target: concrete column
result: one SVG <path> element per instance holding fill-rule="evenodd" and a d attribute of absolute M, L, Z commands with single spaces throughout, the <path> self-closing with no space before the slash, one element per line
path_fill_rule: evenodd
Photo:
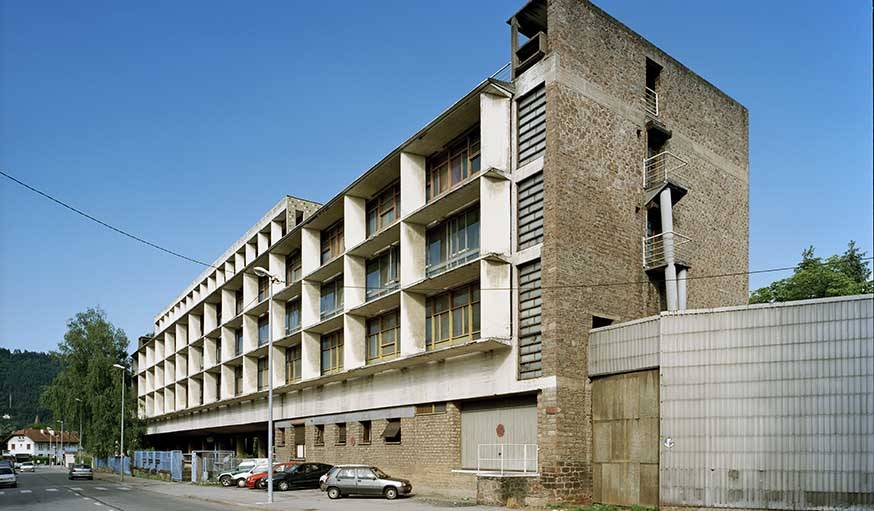
<path fill-rule="evenodd" d="M 227 327 L 223 327 L 221 331 L 221 344 L 222 354 L 221 361 L 227 361 L 234 357 L 234 329 Z"/>
<path fill-rule="evenodd" d="M 321 349 L 320 340 L 320 335 L 304 331 L 302 334 L 302 380 L 317 378 L 321 375 L 320 364 Z"/>
<path fill-rule="evenodd" d="M 245 268 L 246 264 L 246 253 L 245 248 L 243 251 L 235 253 L 234 257 L 233 274 L 240 273 Z"/>
<path fill-rule="evenodd" d="M 183 347 L 188 345 L 188 330 L 187 326 L 177 323 L 175 326 L 175 350 L 178 350 Z"/>
<path fill-rule="evenodd" d="M 234 274 L 237 263 L 238 258 L 236 253 L 225 262 L 224 267 L 224 273 L 225 281 L 229 280 Z"/>
<path fill-rule="evenodd" d="M 206 372 L 208 373 L 204 373 L 203 386 L 202 390 L 203 392 L 203 400 L 204 404 L 212 403 L 218 400 L 216 393 L 216 381 L 217 377 L 215 373 Z"/>
<path fill-rule="evenodd" d="M 274 388 L 283 385 L 285 382 L 285 347 L 273 346 L 271 349 L 273 350 L 272 365 L 272 379 Z M 276 395 L 274 395 L 274 403 L 276 406 L 277 402 Z"/>
<path fill-rule="evenodd" d="M 176 370 L 175 379 L 178 380 L 188 377 L 187 364 L 187 354 L 177 354 L 175 363 L 176 365 Z"/>
<path fill-rule="evenodd" d="M 426 229 L 424 225 L 406 223 L 402 221 L 400 229 L 400 278 L 402 287 L 415 283 L 425 278 L 426 246 Z"/>
<path fill-rule="evenodd" d="M 249 315 L 243 315 L 243 353 L 247 353 L 257 347 L 257 318 Z"/>
<path fill-rule="evenodd" d="M 480 112 L 481 120 L 480 124 L 481 138 L 481 169 L 485 171 L 491 169 L 508 172 L 510 168 L 511 113 L 511 103 L 509 98 L 492 94 L 484 93 L 480 95 Z"/>
<path fill-rule="evenodd" d="M 320 231 L 315 229 L 303 228 L 301 232 L 302 237 L 301 244 L 301 262 L 302 274 L 305 276 L 321 266 Z"/>
<path fill-rule="evenodd" d="M 511 214 L 512 210 L 511 203 L 511 184 L 509 180 L 484 177 L 480 179 L 480 191 L 481 195 L 480 206 L 480 251 L 484 254 L 492 253 L 505 254 L 511 254 Z"/>
<path fill-rule="evenodd" d="M 155 364 L 164 358 L 169 355 L 175 353 L 176 349 L 176 333 L 175 328 L 170 328 L 164 335 L 164 340 L 162 344 L 161 349 L 160 357 L 155 357 Z M 160 341 L 156 341 L 156 345 L 161 342 Z"/>
<path fill-rule="evenodd" d="M 159 362 L 164 359 L 165 353 L 164 342 L 160 339 L 156 339 L 154 343 L 153 352 L 153 359 L 155 363 Z"/>
<path fill-rule="evenodd" d="M 268 271 L 279 280 L 272 281 L 273 292 L 276 293 L 288 285 L 285 281 L 285 262 L 286 256 L 281 254 L 271 253 L 268 256 Z"/>
<path fill-rule="evenodd" d="M 421 294 L 402 291 L 400 298 L 400 346 L 399 348 L 401 356 L 409 356 L 425 351 L 425 311 L 426 297 Z"/>
<path fill-rule="evenodd" d="M 344 315 L 344 370 L 350 370 L 365 365 L 365 352 L 366 322 L 365 318 L 351 315 Z"/>
<path fill-rule="evenodd" d="M 208 278 L 207 283 L 207 292 L 211 292 L 216 289 L 216 278 L 217 272 L 213 272 Z"/>
<path fill-rule="evenodd" d="M 264 253 L 269 249 L 270 243 L 270 234 L 267 232 L 259 232 L 257 236 L 257 254 L 260 255 Z"/>
<path fill-rule="evenodd" d="M 504 263 L 481 260 L 480 297 L 481 338 L 510 338 L 512 334 L 511 311 L 512 306 L 511 277 L 511 265 Z"/>
<path fill-rule="evenodd" d="M 426 156 L 405 152 L 400 153 L 400 184 L 401 190 L 400 200 L 402 217 L 419 208 L 425 204 L 426 200 L 425 190 L 426 172 Z"/>
<path fill-rule="evenodd" d="M 677 273 L 678 310 L 687 310 L 687 286 L 688 270 L 685 268 L 681 268 Z"/>
<path fill-rule="evenodd" d="M 157 340 L 151 345 L 146 347 L 146 367 L 151 367 L 154 363 L 155 358 L 154 357 L 154 345 L 157 344 Z"/>
<path fill-rule="evenodd" d="M 188 314 L 188 344 L 190 344 L 202 337 L 203 333 L 203 317 L 200 315 L 192 314 Z"/>
<path fill-rule="evenodd" d="M 203 358 L 202 347 L 189 347 L 187 366 L 188 364 L 188 375 L 189 377 L 196 374 L 202 370 Z"/>
<path fill-rule="evenodd" d="M 234 367 L 230 366 L 222 366 L 221 393 L 220 399 L 226 399 L 235 396 L 234 387 Z"/>
<path fill-rule="evenodd" d="M 272 334 L 272 338 L 274 342 L 278 339 L 283 337 L 286 335 L 285 328 L 285 320 L 286 302 L 281 300 L 274 300 L 272 311 L 272 316 L 270 319 L 270 326 Z"/>
<path fill-rule="evenodd" d="M 301 323 L 304 328 L 319 322 L 320 316 L 320 288 L 319 284 L 315 282 L 303 281 L 301 287 Z"/>
<path fill-rule="evenodd" d="M 362 257 L 344 255 L 344 272 L 343 276 L 344 284 L 344 306 L 347 310 L 362 304 L 365 302 L 366 294 L 365 286 L 366 282 L 366 260 Z"/>
<path fill-rule="evenodd" d="M 213 303 L 204 303 L 203 326 L 203 333 L 204 335 L 214 330 L 218 326 L 217 309 L 217 304 Z"/>
<path fill-rule="evenodd" d="M 163 371 L 163 378 L 162 378 L 164 386 L 171 385 L 175 382 L 176 374 L 176 368 L 175 355 L 172 357 L 165 360 Z M 157 370 L 156 373 L 157 376 Z"/>
<path fill-rule="evenodd" d="M 257 359 L 252 357 L 243 357 L 243 393 L 245 394 L 252 393 L 257 391 Z"/>
<path fill-rule="evenodd" d="M 245 244 L 245 265 L 251 264 L 257 257 L 258 254 L 257 237 Z M 237 267 L 237 272 L 242 271 L 243 267 Z"/>
<path fill-rule="evenodd" d="M 663 247 L 666 266 L 664 271 L 665 277 L 665 285 L 667 306 L 667 310 L 672 311 L 677 310 L 678 306 L 677 283 L 677 275 L 674 257 L 673 222 L 672 215 L 672 204 L 671 191 L 670 187 L 665 187 L 659 194 L 661 220 L 663 236 Z"/>
<path fill-rule="evenodd" d="M 213 366 L 217 363 L 216 356 L 216 340 L 211 338 L 205 338 L 203 346 L 203 364 L 204 368 L 208 368 Z"/>
<path fill-rule="evenodd" d="M 216 283 L 216 287 L 220 286 L 224 284 L 226 280 L 225 275 L 226 277 L 226 271 L 223 269 L 218 269 L 215 273 Z M 224 268 L 226 266 L 220 265 L 220 268 Z"/>
<path fill-rule="evenodd" d="M 366 239 L 366 201 L 364 198 L 346 195 L 344 198 L 344 243 L 346 247 L 353 247 Z"/>
<path fill-rule="evenodd" d="M 165 406 L 164 392 L 159 392 L 161 393 L 156 393 L 154 401 L 155 415 L 160 415 L 164 413 Z"/>
<path fill-rule="evenodd" d="M 176 405 L 175 396 L 175 385 L 170 385 L 164 389 L 164 413 L 169 413 L 175 411 L 175 403 Z"/>
<path fill-rule="evenodd" d="M 257 302 L 258 292 L 258 277 L 252 273 L 247 273 L 243 275 L 243 305 L 244 309 L 255 304 Z"/>
<path fill-rule="evenodd" d="M 203 388 L 202 387 L 202 379 L 191 378 L 188 381 L 187 397 L 188 395 L 187 405 L 189 407 L 200 406 L 199 397 L 202 397 Z"/>
<path fill-rule="evenodd" d="M 271 246 L 276 243 L 284 236 L 283 231 L 283 226 L 287 224 L 283 221 L 279 221 L 275 220 L 271 222 L 270 241 Z M 286 227 L 286 232 L 288 230 Z"/>
<path fill-rule="evenodd" d="M 219 320 L 220 325 L 228 321 L 235 316 L 235 290 L 227 289 L 222 289 L 221 292 L 222 312 L 222 316 Z"/>
<path fill-rule="evenodd" d="M 145 378 L 145 392 L 148 393 L 154 391 L 154 370 L 150 369 L 146 371 Z"/>
<path fill-rule="evenodd" d="M 175 390 L 175 410 L 182 410 L 186 408 L 188 404 L 187 399 L 187 384 L 183 383 L 177 383 Z"/>
<path fill-rule="evenodd" d="M 145 411 L 146 417 L 154 416 L 154 399 L 152 395 L 147 395 L 145 399 Z"/>

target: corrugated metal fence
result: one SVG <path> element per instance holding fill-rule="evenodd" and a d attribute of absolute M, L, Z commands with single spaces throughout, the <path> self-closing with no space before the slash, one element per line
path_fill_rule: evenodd
<path fill-rule="evenodd" d="M 133 461 L 133 467 L 142 470 L 154 472 L 169 472 L 173 481 L 181 481 L 182 477 L 183 453 L 177 449 L 176 451 L 135 451 Z"/>

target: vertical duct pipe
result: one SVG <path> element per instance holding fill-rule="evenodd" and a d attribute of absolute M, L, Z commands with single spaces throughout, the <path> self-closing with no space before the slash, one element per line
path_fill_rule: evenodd
<path fill-rule="evenodd" d="M 673 223 L 672 218 L 672 200 L 670 187 L 666 187 L 659 193 L 661 222 L 662 226 L 662 239 L 665 262 L 666 262 L 665 273 L 665 285 L 667 305 L 667 310 L 671 311 L 678 310 L 677 273 L 674 257 Z"/>

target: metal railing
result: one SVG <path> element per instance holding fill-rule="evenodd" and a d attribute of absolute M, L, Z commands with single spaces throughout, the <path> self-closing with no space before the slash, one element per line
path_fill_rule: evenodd
<path fill-rule="evenodd" d="M 666 232 L 643 238 L 643 265 L 646 270 L 667 265 L 667 255 L 665 249 L 665 239 L 668 234 L 673 238 L 673 261 L 688 261 L 688 252 L 691 247 L 691 239 L 685 236 L 675 232 Z"/>
<path fill-rule="evenodd" d="M 477 444 L 477 472 L 496 472 L 503 474 L 507 472 L 527 474 L 535 474 L 538 470 L 538 444 Z"/>
<path fill-rule="evenodd" d="M 426 267 L 426 276 L 429 278 L 437 275 L 464 264 L 479 257 L 479 247 L 473 247 L 454 255 L 448 259 L 435 264 L 432 264 Z"/>
<path fill-rule="evenodd" d="M 370 301 L 375 299 L 386 294 L 393 292 L 399 288 L 399 281 L 395 280 L 397 281 L 389 282 L 384 284 L 379 287 L 373 288 L 367 288 L 366 293 L 366 301 Z"/>
<path fill-rule="evenodd" d="M 339 314 L 343 311 L 343 306 L 339 305 L 333 309 L 320 312 L 320 320 L 325 320 L 335 316 Z"/>
<path fill-rule="evenodd" d="M 681 158 L 669 152 L 663 152 L 645 159 L 643 163 L 643 181 L 644 189 L 648 189 L 659 185 L 667 181 L 668 177 L 679 169 L 687 165 L 687 162 Z"/>
<path fill-rule="evenodd" d="M 511 63 L 508 62 L 502 67 L 497 71 L 490 76 L 490 78 L 508 82 L 512 81 L 511 72 L 511 68 L 510 70 Z"/>
<path fill-rule="evenodd" d="M 645 109 L 646 113 L 654 117 L 659 117 L 659 98 L 658 93 L 651 89 L 645 86 L 645 91 L 643 99 Z"/>

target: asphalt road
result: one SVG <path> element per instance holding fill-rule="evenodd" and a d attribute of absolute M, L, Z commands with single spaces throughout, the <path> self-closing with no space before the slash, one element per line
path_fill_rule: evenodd
<path fill-rule="evenodd" d="M 240 510 L 235 507 L 158 494 L 137 488 L 133 485 L 128 486 L 119 482 L 102 480 L 68 480 L 65 472 L 58 468 L 42 468 L 34 473 L 18 473 L 18 488 L 0 488 L 0 508 L 4 511 L 101 511 L 105 510 L 126 511 L 221 511 Z"/>

